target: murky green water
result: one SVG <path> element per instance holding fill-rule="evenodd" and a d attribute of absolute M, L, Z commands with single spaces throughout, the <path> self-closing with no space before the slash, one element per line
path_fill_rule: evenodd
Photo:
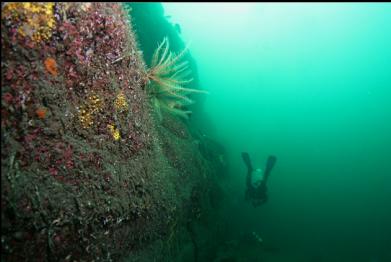
<path fill-rule="evenodd" d="M 163 3 L 123 3 L 124 11 L 118 3 L 73 4 L 67 3 L 9 3 L 1 3 L 2 71 L 1 147 L 2 151 L 1 203 L 2 211 L 1 261 L 53 261 L 286 262 L 391 262 L 391 3 Z M 262 182 L 252 181 L 251 176 L 263 178 Z"/>
<path fill-rule="evenodd" d="M 215 137 L 228 148 L 231 180 L 225 186 L 234 192 L 227 212 L 237 237 L 242 232 L 257 232 L 265 242 L 279 250 L 275 256 L 269 254 L 269 261 L 338 261 L 391 261 L 391 253 L 391 116 L 391 3 L 367 4 L 348 3 L 288 4 L 275 3 L 225 4 L 189 4 L 165 3 L 164 7 L 171 20 L 179 24 L 184 41 L 191 42 L 190 50 L 197 62 L 201 88 L 211 91 L 205 102 L 205 109 L 216 127 Z M 243 200 L 246 170 L 239 153 L 243 151 L 249 152 L 255 166 L 263 167 L 268 154 L 274 154 L 279 158 L 269 181 L 269 202 L 258 208 L 254 208 Z"/>

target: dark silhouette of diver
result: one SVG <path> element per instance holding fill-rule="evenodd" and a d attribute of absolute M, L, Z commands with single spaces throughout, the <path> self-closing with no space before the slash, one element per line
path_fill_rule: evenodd
<path fill-rule="evenodd" d="M 258 185 L 254 185 L 252 182 L 254 169 L 253 169 L 250 158 L 248 153 L 242 152 L 242 157 L 247 167 L 248 172 L 246 178 L 246 188 L 245 197 L 246 201 L 251 201 L 253 206 L 256 207 L 263 204 L 267 202 L 268 198 L 267 193 L 267 181 L 270 175 L 271 170 L 274 166 L 277 159 L 275 156 L 269 156 L 267 160 L 265 169 L 262 181 Z"/>

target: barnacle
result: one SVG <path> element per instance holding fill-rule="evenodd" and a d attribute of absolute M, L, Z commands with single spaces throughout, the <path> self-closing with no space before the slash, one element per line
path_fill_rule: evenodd
<path fill-rule="evenodd" d="M 128 102 L 127 102 L 125 94 L 121 91 L 122 92 L 119 92 L 116 98 L 114 103 L 116 110 L 120 111 L 118 112 L 126 111 L 128 108 Z"/>
<path fill-rule="evenodd" d="M 59 75 L 58 74 L 57 68 L 57 64 L 55 60 L 56 59 L 50 58 L 46 58 L 44 62 L 46 70 L 52 75 L 55 76 Z"/>
<path fill-rule="evenodd" d="M 120 133 L 118 129 L 113 126 L 115 125 L 109 124 L 108 123 L 107 127 L 109 130 L 109 131 L 113 137 L 115 141 L 116 140 L 119 140 L 120 138 Z"/>
<path fill-rule="evenodd" d="M 33 2 L 31 3 L 27 2 L 21 3 L 5 3 L 2 9 L 2 18 L 9 19 L 15 24 L 17 25 L 17 33 L 23 37 L 30 37 L 33 41 L 38 42 L 49 39 L 56 24 L 54 14 L 54 7 L 55 3 L 39 3 Z"/>
<path fill-rule="evenodd" d="M 84 3 L 80 5 L 80 9 L 84 11 L 85 12 L 89 10 L 91 8 L 92 4 L 93 3 Z"/>

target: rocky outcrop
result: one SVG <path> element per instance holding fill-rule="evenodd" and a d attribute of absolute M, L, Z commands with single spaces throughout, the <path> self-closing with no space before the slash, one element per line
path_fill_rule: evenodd
<path fill-rule="evenodd" d="M 173 245 L 180 231 L 185 229 L 188 222 L 193 219 L 202 219 L 203 207 L 208 205 L 208 199 L 201 201 L 200 194 L 208 192 L 210 177 L 214 176 L 214 170 L 202 156 L 186 128 L 174 120 L 165 127 L 155 123 L 145 88 L 145 65 L 135 40 L 129 15 L 120 4 L 112 3 L 2 3 L 2 67 L 1 172 L 2 260 L 11 261 L 110 261 L 128 260 L 147 261 L 152 255 L 158 262 L 175 256 Z"/>

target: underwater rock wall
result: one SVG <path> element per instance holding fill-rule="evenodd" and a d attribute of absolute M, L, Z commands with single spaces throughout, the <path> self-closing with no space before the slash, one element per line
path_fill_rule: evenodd
<path fill-rule="evenodd" d="M 203 220 L 204 208 L 209 206 L 208 190 L 217 171 L 212 162 L 203 158 L 187 127 L 173 118 L 165 127 L 154 120 L 146 92 L 145 65 L 139 53 L 128 14 L 119 3 L 2 3 L 1 39 L 2 43 L 1 134 L 2 151 L 1 182 L 2 260 L 11 261 L 50 261 L 152 261 L 163 261 L 175 256 L 172 246 L 178 247 L 179 231 L 185 231 L 191 220 Z"/>

